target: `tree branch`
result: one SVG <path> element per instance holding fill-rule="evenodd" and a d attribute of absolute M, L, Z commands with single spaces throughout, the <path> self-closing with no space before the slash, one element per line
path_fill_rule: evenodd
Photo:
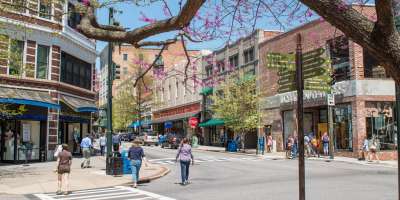
<path fill-rule="evenodd" d="M 160 20 L 154 23 L 149 24 L 135 29 L 131 31 L 124 31 L 119 28 L 115 29 L 105 26 L 99 25 L 96 20 L 94 13 L 94 8 L 89 6 L 86 10 L 79 26 L 78 27 L 82 32 L 86 36 L 94 39 L 113 42 L 123 42 L 133 44 L 135 44 L 144 39 L 158 34 L 181 29 L 189 25 L 190 22 L 193 18 L 197 12 L 206 0 L 187 0 L 185 4 L 182 9 L 178 15 L 164 20 Z"/>
<path fill-rule="evenodd" d="M 395 31 L 396 31 L 395 27 L 394 16 L 393 7 L 392 9 L 393 1 L 391 0 L 377 0 L 376 3 L 377 20 L 376 24 L 382 32 L 389 34 L 391 34 Z"/>

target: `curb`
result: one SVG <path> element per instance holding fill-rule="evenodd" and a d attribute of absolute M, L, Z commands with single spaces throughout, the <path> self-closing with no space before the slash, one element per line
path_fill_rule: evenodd
<path fill-rule="evenodd" d="M 149 182 L 160 178 L 168 174 L 171 170 L 168 168 L 163 166 L 159 167 L 162 168 L 161 172 L 155 175 L 147 177 L 140 178 L 139 181 L 140 182 Z"/>

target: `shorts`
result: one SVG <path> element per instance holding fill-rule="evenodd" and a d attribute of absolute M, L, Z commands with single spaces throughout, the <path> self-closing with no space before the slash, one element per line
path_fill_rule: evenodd
<path fill-rule="evenodd" d="M 376 153 L 376 149 L 370 149 L 371 153 Z"/>

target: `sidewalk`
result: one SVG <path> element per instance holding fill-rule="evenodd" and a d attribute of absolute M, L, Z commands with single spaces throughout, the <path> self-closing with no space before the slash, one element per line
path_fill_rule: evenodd
<path fill-rule="evenodd" d="M 253 156 L 257 156 L 263 159 L 286 159 L 285 156 L 285 152 L 280 152 L 266 153 L 263 155 L 256 155 L 256 149 L 246 149 L 246 153 L 240 152 L 227 152 L 224 147 L 206 146 L 200 146 L 197 148 L 193 150 L 196 151 L 207 151 L 224 153 L 233 154 L 246 155 Z M 397 168 L 397 160 L 385 161 L 381 161 L 378 163 L 374 161 L 375 162 L 360 161 L 356 158 L 344 157 L 340 157 L 336 156 L 333 161 L 327 157 L 319 157 L 321 158 L 314 157 L 306 158 L 306 160 L 312 160 L 330 162 L 343 162 L 362 165 L 371 166 L 377 166 L 386 167 Z"/>
<path fill-rule="evenodd" d="M 55 168 L 56 162 L 37 163 L 33 163 L 28 166 L 18 165 L 9 165 L 0 167 L 0 194 L 22 194 L 43 193 L 56 192 L 57 188 L 57 174 L 53 171 Z M 105 158 L 100 156 L 91 157 L 91 162 L 92 168 L 81 169 L 80 164 L 83 158 L 74 158 L 73 161 L 70 177 L 70 184 L 71 190 L 78 190 L 112 186 L 130 184 L 131 180 L 131 176 L 129 174 L 118 177 L 109 176 L 105 175 Z M 148 181 L 156 179 L 166 175 L 169 171 L 169 169 L 163 166 L 155 165 L 149 165 L 148 167 L 142 166 L 140 173 L 140 181 Z"/>

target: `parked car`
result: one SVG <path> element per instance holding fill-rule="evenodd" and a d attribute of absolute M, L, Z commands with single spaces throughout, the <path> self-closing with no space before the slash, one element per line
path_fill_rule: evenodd
<path fill-rule="evenodd" d="M 149 146 L 153 145 L 158 146 L 158 137 L 152 132 L 146 132 L 142 133 L 139 137 L 143 142 L 145 146 Z"/>
<path fill-rule="evenodd" d="M 175 134 L 168 134 L 164 137 L 166 137 L 165 143 L 164 141 L 161 145 L 162 149 L 163 148 L 167 147 L 173 149 L 177 149 L 179 146 L 183 138 L 183 136 Z"/>

